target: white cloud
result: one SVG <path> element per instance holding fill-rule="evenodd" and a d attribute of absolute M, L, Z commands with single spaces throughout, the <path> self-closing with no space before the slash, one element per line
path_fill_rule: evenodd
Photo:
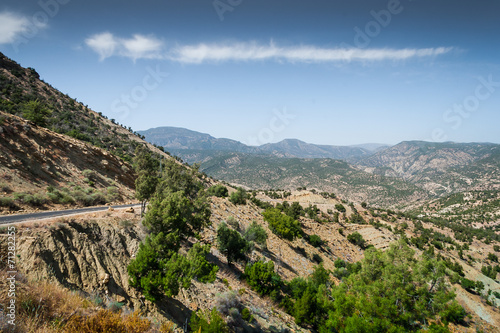
<path fill-rule="evenodd" d="M 118 56 L 127 57 L 133 59 L 134 61 L 141 58 L 146 59 L 161 58 L 161 55 L 164 45 L 162 41 L 153 36 L 146 36 L 138 34 L 134 34 L 131 38 L 119 38 L 108 32 L 96 34 L 85 40 L 86 45 L 89 47 L 99 55 L 101 61 L 112 56 Z"/>
<path fill-rule="evenodd" d="M 134 59 L 143 58 L 158 58 L 161 56 L 160 53 L 163 47 L 163 42 L 156 38 L 151 36 L 147 37 L 142 35 L 136 34 L 130 39 L 126 39 L 122 40 L 122 44 L 125 50 L 125 55 L 130 57 Z"/>
<path fill-rule="evenodd" d="M 11 43 L 15 42 L 17 38 L 24 34 L 25 35 L 30 36 L 39 29 L 45 28 L 46 24 L 37 22 L 33 23 L 26 17 L 13 13 L 6 11 L 0 13 L 0 44 L 4 44 Z"/>
<path fill-rule="evenodd" d="M 171 51 L 169 58 L 178 62 L 198 64 L 205 62 L 246 61 L 271 60 L 284 60 L 290 62 L 310 62 L 369 61 L 402 60 L 441 55 L 450 52 L 454 48 L 447 47 L 415 49 L 373 49 L 341 48 L 321 48 L 313 46 L 279 47 L 272 43 L 268 45 L 260 45 L 256 43 L 214 44 L 203 44 L 187 46 L 180 46 Z"/>
<path fill-rule="evenodd" d="M 113 35 L 108 32 L 104 32 L 106 33 L 97 34 L 85 40 L 85 43 L 100 56 L 100 61 L 113 55 L 119 43 Z"/>
<path fill-rule="evenodd" d="M 266 44 L 259 44 L 254 42 L 244 43 L 208 44 L 204 43 L 193 45 L 179 45 L 166 52 L 164 42 L 153 36 L 147 36 L 136 33 L 129 38 L 119 38 L 108 32 L 104 32 L 90 37 L 85 40 L 86 45 L 98 54 L 101 61 L 112 56 L 128 57 L 134 60 L 141 59 L 164 59 L 189 64 L 199 64 L 208 62 L 251 61 L 267 60 L 286 61 L 293 63 L 302 62 L 309 63 L 332 62 L 371 61 L 404 60 L 415 58 L 431 57 L 445 54 L 455 50 L 451 47 L 425 48 L 418 49 L 414 48 L 394 49 L 390 48 L 378 49 L 344 48 L 324 48 L 313 46 L 302 46 L 280 47 L 274 43 Z"/>

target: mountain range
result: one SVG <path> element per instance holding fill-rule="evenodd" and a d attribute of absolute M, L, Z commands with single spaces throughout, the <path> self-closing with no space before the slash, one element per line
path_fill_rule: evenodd
<path fill-rule="evenodd" d="M 200 170 L 213 177 L 253 188 L 283 188 L 289 190 L 305 186 L 315 188 L 321 191 L 334 191 L 351 200 L 364 200 L 377 204 L 390 205 L 413 202 L 438 197 L 469 190 L 500 190 L 500 145 L 491 143 L 470 143 L 407 141 L 391 146 L 379 144 L 370 144 L 351 146 L 317 145 L 308 143 L 295 139 L 287 139 L 277 143 L 271 143 L 253 147 L 231 139 L 218 139 L 209 135 L 181 128 L 171 127 L 161 127 L 139 132 L 146 140 L 159 146 L 180 157 L 188 163 L 200 163 Z"/>
<path fill-rule="evenodd" d="M 163 147 L 167 150 L 178 155 L 190 163 L 200 162 L 207 157 L 202 151 L 209 151 L 211 155 L 217 152 L 234 152 L 270 155 L 278 157 L 313 158 L 326 158 L 348 160 L 352 160 L 371 155 L 375 152 L 389 146 L 382 144 L 365 144 L 349 146 L 319 145 L 307 143 L 297 139 L 286 139 L 277 143 L 270 143 L 259 146 L 248 146 L 238 141 L 224 138 L 215 138 L 211 135 L 177 127 L 159 127 L 143 131 L 138 131 L 138 133 L 144 136 L 147 141 Z"/>

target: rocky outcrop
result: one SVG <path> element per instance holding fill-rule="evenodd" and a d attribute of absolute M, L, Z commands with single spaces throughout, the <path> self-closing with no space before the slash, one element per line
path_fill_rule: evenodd
<path fill-rule="evenodd" d="M 24 229 L 18 243 L 19 265 L 20 270 L 26 273 L 29 278 L 36 280 L 49 278 L 53 279 L 71 290 L 80 290 L 90 294 L 97 294 L 106 295 L 111 299 L 125 303 L 132 307 L 140 305 L 140 297 L 133 288 L 129 286 L 128 280 L 127 267 L 137 251 L 143 235 L 140 226 L 133 226 L 121 227 L 108 222 L 104 223 L 95 221 L 83 222 L 70 221 L 66 222 L 57 222 L 48 226 L 34 230 Z"/>

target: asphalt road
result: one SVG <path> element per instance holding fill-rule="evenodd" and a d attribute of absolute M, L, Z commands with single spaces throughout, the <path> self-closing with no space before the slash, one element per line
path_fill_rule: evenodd
<path fill-rule="evenodd" d="M 9 224 L 30 221 L 43 219 L 63 216 L 77 214 L 94 212 L 103 211 L 109 209 L 109 207 L 113 207 L 114 209 L 127 208 L 131 207 L 140 206 L 137 204 L 127 205 L 107 206 L 93 207 L 89 207 L 85 208 L 64 210 L 56 211 L 49 211 L 33 213 L 12 215 L 0 216 L 0 224 Z"/>

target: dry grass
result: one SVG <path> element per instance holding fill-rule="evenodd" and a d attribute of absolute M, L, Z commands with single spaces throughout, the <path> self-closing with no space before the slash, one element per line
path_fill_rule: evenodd
<path fill-rule="evenodd" d="M 154 324 L 147 318 L 142 317 L 138 311 L 126 314 L 121 311 L 113 311 L 100 308 L 78 293 L 70 291 L 56 284 L 46 281 L 29 282 L 20 274 L 16 274 L 16 326 L 7 325 L 5 317 L 0 318 L 0 331 L 12 333 L 54 333 L 71 332 L 94 333 L 104 332 L 131 333 L 156 332 L 173 332 L 173 323 Z M 6 270 L 1 270 L 0 275 L 0 317 L 4 306 L 10 301 Z"/>

